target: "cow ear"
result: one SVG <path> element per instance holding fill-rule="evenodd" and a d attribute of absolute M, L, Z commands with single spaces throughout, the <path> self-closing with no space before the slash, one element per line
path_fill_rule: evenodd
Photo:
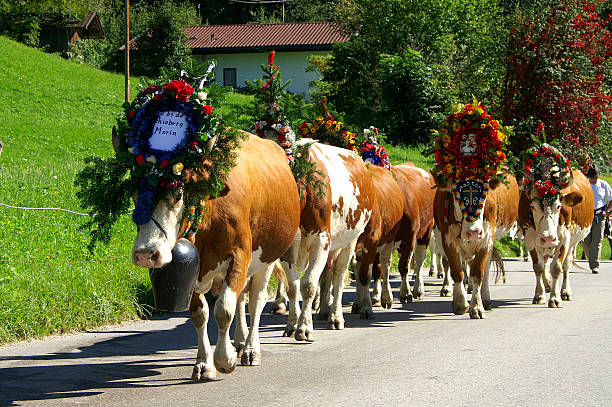
<path fill-rule="evenodd" d="M 230 188 L 228 184 L 226 182 L 224 188 L 218 195 L 218 197 L 222 197 L 226 195 L 230 192 Z"/>
<path fill-rule="evenodd" d="M 119 152 L 119 148 L 120 142 L 116 127 L 117 126 L 113 126 L 112 133 L 112 144 L 115 152 L 117 153 Z"/>
<path fill-rule="evenodd" d="M 501 182 L 495 179 L 491 179 L 489 182 L 489 190 L 494 190 L 500 186 Z"/>
<path fill-rule="evenodd" d="M 582 202 L 583 198 L 583 196 L 576 192 L 570 192 L 562 197 L 562 203 L 567 206 L 572 207 Z"/>

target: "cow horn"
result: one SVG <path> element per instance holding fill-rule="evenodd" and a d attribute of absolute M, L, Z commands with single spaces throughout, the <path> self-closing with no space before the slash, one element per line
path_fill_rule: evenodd
<path fill-rule="evenodd" d="M 206 143 L 206 148 L 208 152 L 211 152 L 215 144 L 218 135 L 217 135 L 210 137 Z"/>

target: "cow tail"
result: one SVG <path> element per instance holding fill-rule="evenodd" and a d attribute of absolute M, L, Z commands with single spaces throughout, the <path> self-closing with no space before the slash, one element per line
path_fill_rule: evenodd
<path fill-rule="evenodd" d="M 496 285 L 501 278 L 504 284 L 506 283 L 506 276 L 504 264 L 502 256 L 501 251 L 494 247 L 491 255 L 492 257 L 492 263 L 494 263 L 496 268 L 495 281 Z"/>
<path fill-rule="evenodd" d="M 282 282 L 285 286 L 286 288 L 288 285 L 288 279 L 286 274 L 282 266 L 281 265 L 280 260 L 278 260 L 274 263 L 273 274 L 276 280 Z"/>

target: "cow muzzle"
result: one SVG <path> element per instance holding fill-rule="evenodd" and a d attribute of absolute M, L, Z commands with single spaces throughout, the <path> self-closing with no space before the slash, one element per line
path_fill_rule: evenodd
<path fill-rule="evenodd" d="M 559 242 L 557 236 L 551 235 L 540 235 L 538 239 L 539 243 L 542 247 L 553 247 L 557 246 Z"/>
<path fill-rule="evenodd" d="M 132 256 L 132 262 L 136 265 L 141 267 L 152 268 L 160 267 L 161 254 L 159 250 L 147 249 L 142 249 L 133 251 Z"/>
<path fill-rule="evenodd" d="M 483 230 L 481 229 L 469 229 L 465 231 L 465 239 L 468 241 L 476 241 L 482 239 L 483 235 Z"/>

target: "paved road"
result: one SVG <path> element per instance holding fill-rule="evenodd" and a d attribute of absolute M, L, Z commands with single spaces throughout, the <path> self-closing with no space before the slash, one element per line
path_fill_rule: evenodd
<path fill-rule="evenodd" d="M 575 268 L 571 274 L 574 300 L 566 303 L 563 309 L 549 309 L 544 305 L 532 305 L 534 277 L 527 262 L 507 260 L 508 283 L 492 286 L 493 307 L 484 321 L 451 314 L 450 298 L 438 298 L 440 280 L 426 277 L 426 300 L 404 306 L 397 304 L 390 310 L 375 309 L 375 320 L 362 321 L 345 307 L 346 329 L 342 331 L 326 331 L 323 323 L 318 324 L 313 344 L 303 344 L 281 336 L 286 317 L 266 315 L 262 318 L 262 367 L 239 367 L 230 375 L 220 375 L 220 380 L 206 383 L 194 383 L 189 380 L 196 351 L 196 336 L 186 314 L 177 314 L 100 330 L 0 348 L 0 405 L 35 405 L 216 406 L 326 405 L 507 406 L 545 405 L 566 406 L 612 406 L 612 262 L 604 263 L 599 275 Z M 344 298 L 346 305 L 354 298 L 354 288 L 349 287 Z M 396 278 L 392 283 L 396 297 L 400 281 Z M 216 341 L 214 325 L 208 329 Z"/>

